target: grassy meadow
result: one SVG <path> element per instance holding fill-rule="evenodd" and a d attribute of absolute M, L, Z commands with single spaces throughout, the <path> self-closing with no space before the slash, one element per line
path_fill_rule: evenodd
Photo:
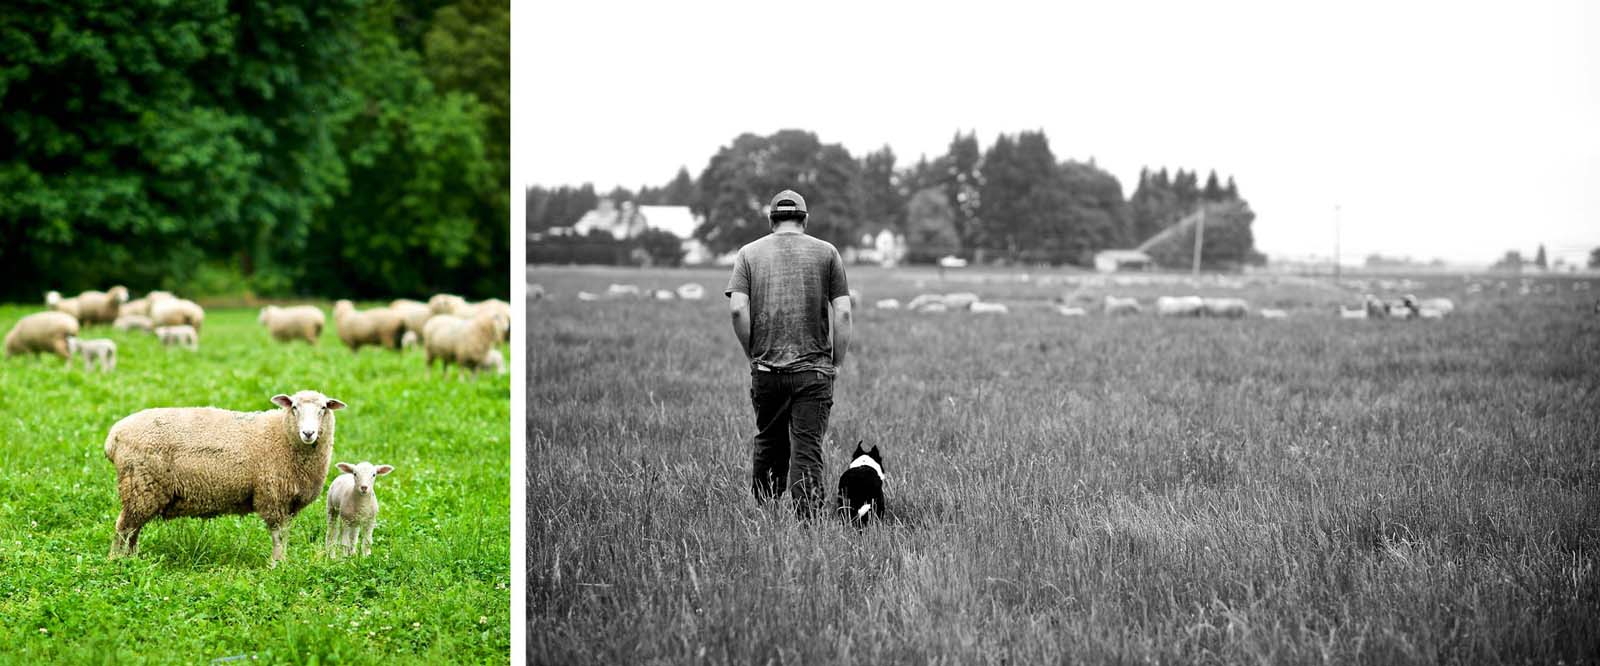
<path fill-rule="evenodd" d="M 90 327 L 82 337 L 114 339 L 120 352 L 116 371 L 85 373 L 79 359 L 68 372 L 57 357 L 16 357 L 0 362 L 0 597 L 0 663 L 192 664 L 213 662 L 382 664 L 505 663 L 509 653 L 509 375 L 484 375 L 475 383 L 427 377 L 421 351 L 398 353 L 369 347 L 353 355 L 328 327 L 318 345 L 273 342 L 256 322 L 256 309 L 208 309 L 198 352 L 163 349 L 151 334 Z M 348 404 L 337 416 L 334 462 L 372 461 L 397 467 L 374 486 L 381 505 L 371 558 L 329 560 L 323 553 L 325 500 L 308 505 L 293 521 L 286 563 L 269 570 L 270 537 L 258 516 L 152 521 L 141 533 L 139 558 L 107 559 L 118 508 L 114 468 L 102 452 L 107 429 L 121 417 L 151 406 L 213 406 L 243 411 L 272 410 L 271 395 L 313 388 Z M 41 306 L 0 306 L 0 331 Z"/>
<path fill-rule="evenodd" d="M 1131 278 L 1045 272 L 850 269 L 866 300 L 970 290 L 1011 307 L 1010 315 L 924 314 L 858 307 L 855 343 L 836 384 L 825 480 L 831 490 L 856 439 L 879 445 L 886 454 L 888 520 L 859 534 L 830 521 L 807 524 L 755 507 L 748 490 L 753 419 L 748 374 L 725 314 L 725 272 L 534 267 L 528 277 L 549 295 L 529 303 L 528 636 L 531 663 L 1500 663 L 1594 663 L 1600 650 L 1600 321 L 1593 291 L 1574 292 L 1570 279 L 1540 279 L 1556 290 L 1519 295 L 1516 282 L 1470 294 L 1462 276 L 1421 277 L 1402 287 L 1285 277 Z M 1099 297 L 1193 294 L 1243 296 L 1255 307 L 1287 308 L 1287 321 L 1107 317 L 1096 312 Z M 1459 310 L 1443 321 L 1341 321 L 1333 309 L 1366 291 L 1453 297 Z M 610 282 L 669 289 L 689 280 L 706 285 L 705 301 L 577 301 L 578 290 L 603 293 Z M 1064 318 L 1047 301 L 1054 296 L 1092 307 L 1088 317 Z"/>

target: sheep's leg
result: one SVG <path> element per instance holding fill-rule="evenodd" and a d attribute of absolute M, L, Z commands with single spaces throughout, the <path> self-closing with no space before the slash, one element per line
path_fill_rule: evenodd
<path fill-rule="evenodd" d="M 108 356 L 109 362 L 109 370 L 103 364 L 102 369 L 104 371 L 114 371 L 116 367 L 116 355 L 114 351 Z"/>
<path fill-rule="evenodd" d="M 336 540 L 338 536 L 339 523 L 335 513 L 331 508 L 327 515 L 327 527 L 325 535 L 325 552 L 331 558 L 337 558 L 335 546 Z"/>
<path fill-rule="evenodd" d="M 273 568 L 277 566 L 279 562 L 286 560 L 286 539 L 288 530 L 286 525 L 278 525 L 276 526 L 269 526 L 272 542 L 272 551 L 269 562 L 269 568 Z"/>
<path fill-rule="evenodd" d="M 347 556 L 353 557 L 356 553 L 357 546 L 359 541 L 360 530 L 359 526 L 347 525 L 343 528 L 341 542 L 342 548 Z"/>
<path fill-rule="evenodd" d="M 362 556 L 371 556 L 372 537 L 375 521 L 369 521 L 362 529 Z"/>

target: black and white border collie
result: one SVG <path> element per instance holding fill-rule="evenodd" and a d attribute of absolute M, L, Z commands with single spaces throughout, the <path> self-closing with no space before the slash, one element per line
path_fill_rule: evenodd
<path fill-rule="evenodd" d="M 863 450 L 859 440 L 847 468 L 840 478 L 838 485 L 838 514 L 858 529 L 864 529 L 868 522 L 869 515 L 875 513 L 881 518 L 884 510 L 883 488 L 886 479 L 883 467 L 883 458 L 876 445 L 869 450 Z"/>

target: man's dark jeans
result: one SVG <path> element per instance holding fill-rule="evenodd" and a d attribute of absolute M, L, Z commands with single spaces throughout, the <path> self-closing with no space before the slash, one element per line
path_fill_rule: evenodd
<path fill-rule="evenodd" d="M 803 518 L 813 517 L 821 508 L 824 500 L 822 440 L 826 431 L 832 404 L 833 378 L 819 371 L 782 373 L 753 370 L 751 395 L 756 415 L 758 431 L 754 438 L 752 490 L 758 503 L 779 499 L 787 487 L 792 493 L 796 513 Z"/>

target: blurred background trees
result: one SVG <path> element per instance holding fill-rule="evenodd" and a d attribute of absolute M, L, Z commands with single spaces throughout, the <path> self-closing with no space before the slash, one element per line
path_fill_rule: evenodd
<path fill-rule="evenodd" d="M 119 283 L 139 292 L 162 287 L 190 293 L 383 297 L 453 291 L 477 297 L 507 295 L 509 266 L 509 6 L 505 1 L 413 2 L 206 0 L 180 3 L 133 0 L 121 3 L 19 2 L 0 15 L 0 109 L 0 260 L 10 269 L 0 299 L 34 301 L 48 288 L 67 292 Z"/>

